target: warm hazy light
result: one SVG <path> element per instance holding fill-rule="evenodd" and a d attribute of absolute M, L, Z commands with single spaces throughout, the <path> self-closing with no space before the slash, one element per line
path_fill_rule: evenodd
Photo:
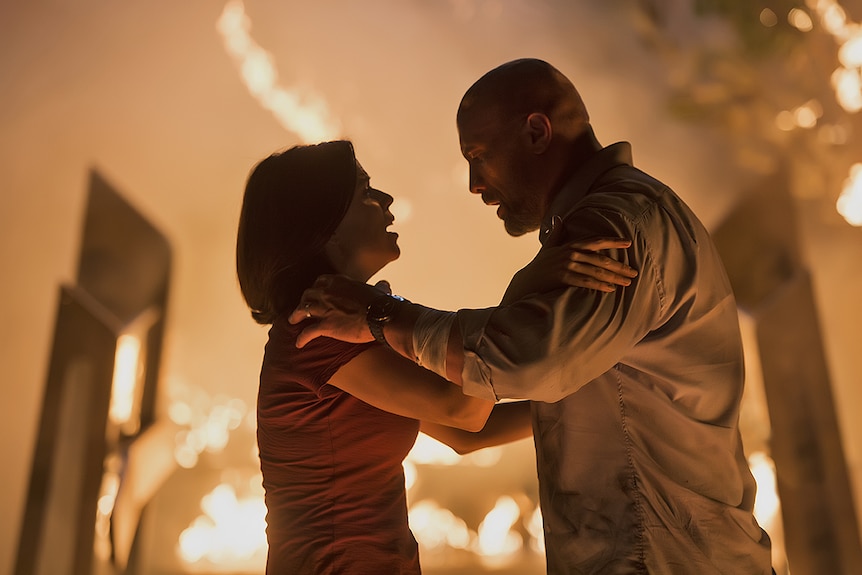
<path fill-rule="evenodd" d="M 757 490 L 754 507 L 754 514 L 758 522 L 772 537 L 772 555 L 773 563 L 778 571 L 778 565 L 786 565 L 786 550 L 784 546 L 783 527 L 781 519 L 781 506 L 777 489 L 775 463 L 765 452 L 754 452 L 748 458 L 748 464 L 757 485 Z M 789 573 L 789 569 L 785 569 L 778 572 Z"/>
<path fill-rule="evenodd" d="M 135 404 L 141 346 L 141 341 L 136 335 L 120 335 L 117 342 L 109 412 L 110 420 L 117 425 L 129 422 Z"/>
<path fill-rule="evenodd" d="M 275 58 L 251 37 L 251 21 L 241 0 L 231 0 L 225 5 L 216 27 L 247 91 L 287 129 L 308 143 L 341 137 L 340 128 L 323 97 L 289 86 L 280 86 Z M 424 554 L 444 553 L 453 550 L 474 555 L 490 566 L 501 566 L 527 545 L 517 526 L 524 525 L 532 552 L 545 553 L 541 509 L 537 506 L 523 517 L 517 500 L 522 494 L 501 495 L 475 531 L 458 515 L 433 499 L 423 499 L 408 506 L 409 525 Z M 176 550 L 188 567 L 200 563 L 210 572 L 260 572 L 266 554 L 265 519 L 266 511 L 262 494 L 254 491 L 241 498 L 230 484 L 223 483 L 201 498 L 201 512 L 180 535 Z M 185 396 L 173 399 L 168 408 L 169 419 L 186 428 L 176 435 L 175 458 L 181 467 L 194 468 L 203 453 L 218 453 L 226 447 L 231 431 L 240 425 L 249 410 L 237 399 L 204 397 L 186 390 Z M 810 12 L 794 8 L 787 13 L 788 22 L 803 33 L 814 27 L 811 15 L 817 16 L 822 27 L 842 43 L 840 50 L 841 65 L 831 77 L 838 103 L 849 112 L 862 111 L 862 79 L 858 70 L 862 63 L 862 36 L 852 34 L 843 9 L 833 0 L 806 0 Z M 416 484 L 423 465 L 492 467 L 501 459 L 502 448 L 483 449 L 462 458 L 449 447 L 421 433 L 404 462 L 405 486 L 409 494 Z M 763 453 L 753 453 L 748 461 L 758 486 L 754 513 L 767 531 L 781 519 L 773 462 Z M 855 165 L 838 202 L 838 210 L 854 225 L 862 225 L 862 164 Z M 817 128 L 823 112 L 819 102 L 812 101 L 777 115 L 775 125 L 783 131 Z M 412 205 L 399 197 L 392 208 L 398 224 L 410 219 Z M 459 162 L 451 177 L 466 189 L 468 180 L 466 163 Z M 777 26 L 778 15 L 766 8 L 759 13 L 762 25 Z M 108 488 L 98 508 L 108 510 L 113 504 L 116 488 Z M 117 413 L 130 415 L 135 395 L 127 390 L 124 395 L 133 399 L 117 407 Z M 137 349 L 123 348 L 123 365 L 138 358 L 140 340 Z M 117 365 L 125 379 L 138 372 L 121 365 L 121 348 L 118 344 Z M 260 486 L 260 476 L 253 480 Z"/>
<path fill-rule="evenodd" d="M 178 383 L 171 391 L 172 396 L 167 411 L 169 418 L 175 423 L 186 428 L 177 432 L 175 439 L 174 458 L 182 468 L 192 468 L 197 465 L 199 457 L 203 452 L 214 453 L 220 452 L 226 447 L 230 437 L 230 432 L 238 428 L 248 413 L 247 405 L 240 399 L 223 396 L 211 397 L 202 390 Z"/>
<path fill-rule="evenodd" d="M 838 58 L 841 65 L 832 73 L 831 82 L 839 105 L 847 112 L 854 113 L 862 111 L 862 27 L 857 23 L 848 21 L 846 12 L 836 0 L 806 0 L 806 4 L 819 18 L 821 25 L 839 43 Z M 837 210 L 849 224 L 862 227 L 862 184 L 859 180 L 860 164 L 855 164 L 836 203 Z M 846 141 L 846 134 L 837 127 L 827 131 L 821 131 L 820 137 L 828 142 L 842 143 Z M 801 14 L 808 15 L 797 9 L 792 9 L 788 17 L 792 25 L 804 31 L 806 24 Z M 793 119 L 801 126 L 800 119 L 806 122 L 811 122 L 810 115 L 797 113 Z M 786 118 L 779 117 L 775 120 L 780 129 L 786 129 Z"/>
<path fill-rule="evenodd" d="M 757 484 L 757 490 L 754 513 L 759 523 L 765 526 L 771 526 L 775 524 L 780 506 L 777 490 L 774 463 L 764 452 L 751 453 L 748 459 L 750 468 Z"/>
<path fill-rule="evenodd" d="M 204 513 L 193 521 L 191 525 L 182 532 L 179 539 L 179 556 L 187 563 L 195 563 L 202 560 L 206 560 L 215 565 L 235 570 L 243 565 L 260 564 L 266 553 L 265 520 L 266 510 L 262 497 L 238 498 L 233 488 L 226 484 L 220 484 L 202 499 L 201 506 Z"/>
<path fill-rule="evenodd" d="M 775 123 L 777 128 L 783 131 L 792 131 L 797 127 L 794 119 L 794 115 L 791 111 L 783 110 L 776 115 Z"/>
<path fill-rule="evenodd" d="M 796 109 L 793 114 L 795 123 L 801 128 L 810 129 L 815 127 L 819 118 L 822 114 L 822 108 L 817 100 L 813 100 L 801 106 Z"/>
<path fill-rule="evenodd" d="M 796 8 L 794 8 L 789 11 L 787 19 L 791 25 L 803 32 L 810 32 L 813 28 L 813 22 L 809 14 L 803 10 Z"/>
<path fill-rule="evenodd" d="M 856 162 L 851 169 L 849 177 L 845 181 L 844 187 L 837 201 L 836 207 L 838 211 L 845 219 L 849 223 L 854 226 L 862 226 L 862 164 Z"/>
<path fill-rule="evenodd" d="M 820 16 L 821 22 L 826 31 L 837 38 L 840 41 L 846 40 L 848 30 L 846 14 L 843 8 L 834 0 L 808 0 L 808 4 L 815 9 Z"/>
<path fill-rule="evenodd" d="M 405 460 L 415 464 L 456 465 L 461 461 L 461 458 L 456 452 L 446 445 L 424 434 L 419 434 L 413 447 Z"/>
<path fill-rule="evenodd" d="M 841 64 L 833 73 L 831 79 L 838 103 L 848 112 L 855 113 L 862 109 L 862 82 L 859 69 L 862 64 L 862 36 L 859 25 L 847 21 L 846 13 L 836 0 L 808 0 L 807 4 L 818 16 L 823 27 L 839 44 L 838 58 Z M 801 18 L 797 13 L 796 18 Z"/>
<path fill-rule="evenodd" d="M 420 433 L 417 438 L 416 442 L 406 458 L 405 462 L 422 465 L 474 465 L 480 467 L 491 467 L 499 462 L 502 455 L 502 447 L 490 447 L 481 449 L 464 456 L 460 456 L 448 446 L 427 435 Z"/>
<path fill-rule="evenodd" d="M 530 546 L 532 550 L 543 555 L 545 553 L 544 542 L 544 535 L 543 520 L 540 506 L 537 505 L 530 517 L 525 520 L 525 525 L 527 532 L 531 535 Z"/>
<path fill-rule="evenodd" d="M 862 65 L 862 33 L 856 32 L 845 42 L 841 46 L 838 52 L 839 60 L 844 67 L 849 68 L 856 68 Z"/>
<path fill-rule="evenodd" d="M 847 111 L 853 113 L 858 112 L 862 107 L 862 81 L 858 70 L 854 70 L 843 68 L 838 68 L 832 75 L 831 79 L 838 103 Z"/>
<path fill-rule="evenodd" d="M 309 92 L 278 85 L 278 76 L 272 55 L 256 43 L 250 34 L 251 22 L 245 11 L 243 1 L 231 0 L 225 6 L 216 26 L 223 39 L 225 48 L 237 65 L 244 83 L 249 91 L 258 101 L 261 106 L 270 111 L 284 128 L 296 134 L 306 143 L 311 143 L 338 138 L 340 134 L 340 125 L 330 114 L 323 98 Z"/>
<path fill-rule="evenodd" d="M 396 190 L 395 196 L 397 197 L 390 207 L 390 211 L 395 218 L 396 227 L 400 224 L 404 224 L 410 220 L 412 215 L 413 207 L 412 203 L 409 198 L 398 195 Z"/>
<path fill-rule="evenodd" d="M 777 16 L 774 11 L 768 8 L 765 8 L 760 11 L 759 19 L 762 25 L 766 27 L 772 27 L 776 25 L 778 21 Z"/>
<path fill-rule="evenodd" d="M 849 137 L 848 130 L 844 125 L 834 124 L 821 125 L 818 134 L 818 139 L 822 142 L 831 145 L 842 145 L 847 143 Z"/>
<path fill-rule="evenodd" d="M 466 549 L 475 538 L 475 533 L 470 531 L 464 521 L 453 514 L 450 510 L 443 508 L 434 500 L 427 499 L 418 502 L 409 509 L 408 516 L 410 528 L 421 547 L 428 550 L 443 549 L 447 547 L 457 549 Z"/>
<path fill-rule="evenodd" d="M 523 545 L 523 539 L 520 533 L 512 529 L 520 517 L 520 509 L 516 501 L 508 496 L 501 496 L 497 501 L 494 507 L 485 517 L 478 529 L 477 549 L 479 554 L 483 556 L 506 556 L 520 550 Z"/>
<path fill-rule="evenodd" d="M 120 477 L 118 473 L 108 470 L 103 476 L 97 503 L 94 545 L 94 554 L 100 560 L 106 561 L 110 559 L 113 546 L 111 542 L 111 519 L 120 485 Z"/>

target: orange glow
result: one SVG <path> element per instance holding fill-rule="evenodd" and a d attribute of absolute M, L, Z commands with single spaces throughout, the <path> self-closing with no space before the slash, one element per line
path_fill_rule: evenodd
<path fill-rule="evenodd" d="M 236 493 L 230 485 L 220 484 L 202 499 L 201 505 L 204 515 L 199 516 L 181 533 L 178 544 L 178 553 L 184 562 L 191 564 L 205 560 L 225 571 L 254 568 L 260 571 L 266 554 L 265 519 L 266 510 L 262 497 L 238 498 Z"/>
<path fill-rule="evenodd" d="M 435 500 L 423 500 L 410 507 L 408 515 L 410 527 L 418 543 L 425 549 L 432 550 L 444 548 L 466 549 L 475 537 L 475 533 L 470 531 L 463 519 L 456 516 L 449 510 L 441 507 Z"/>
<path fill-rule="evenodd" d="M 787 19 L 790 24 L 801 31 L 808 32 L 813 29 L 813 22 L 809 14 L 803 10 L 796 8 L 794 8 L 789 11 Z"/>
<path fill-rule="evenodd" d="M 862 164 L 858 163 L 851 168 L 849 177 L 845 181 L 844 187 L 836 205 L 838 211 L 845 219 L 849 223 L 854 226 L 862 226 Z"/>
<path fill-rule="evenodd" d="M 308 91 L 302 93 L 296 88 L 286 88 L 279 85 L 275 63 L 272 55 L 256 43 L 250 34 L 251 24 L 241 0 L 232 0 L 226 4 L 216 26 L 223 38 L 225 48 L 233 59 L 248 90 L 258 101 L 262 107 L 270 111 L 284 128 L 296 134 L 307 144 L 339 137 L 341 129 L 338 123 L 329 113 L 327 104 L 323 98 Z"/>
<path fill-rule="evenodd" d="M 508 496 L 501 496 L 497 501 L 494 507 L 485 517 L 478 529 L 477 553 L 486 558 L 491 557 L 497 558 L 496 564 L 523 548 L 523 537 L 513 527 L 520 517 L 520 509 L 516 501 Z"/>
<path fill-rule="evenodd" d="M 114 423 L 119 425 L 127 423 L 131 418 L 136 400 L 136 391 L 140 365 L 141 340 L 137 336 L 127 334 L 119 337 L 117 341 L 109 414 L 110 420 Z"/>

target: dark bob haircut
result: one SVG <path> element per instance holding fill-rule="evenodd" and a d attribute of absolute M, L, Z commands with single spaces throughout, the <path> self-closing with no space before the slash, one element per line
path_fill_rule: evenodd
<path fill-rule="evenodd" d="M 349 141 L 339 140 L 311 145 L 296 146 L 265 158 L 254 167 L 246 184 L 238 227 L 236 254 L 237 274 L 241 291 L 255 321 L 261 324 L 271 324 L 277 316 L 296 307 L 303 291 L 312 284 L 318 275 L 335 271 L 322 250 L 347 211 L 354 193 L 356 182 L 356 161 L 353 146 Z"/>

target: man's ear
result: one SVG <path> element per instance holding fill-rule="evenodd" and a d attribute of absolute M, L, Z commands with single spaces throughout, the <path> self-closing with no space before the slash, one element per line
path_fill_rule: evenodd
<path fill-rule="evenodd" d="M 526 132 L 529 138 L 529 144 L 535 153 L 542 153 L 549 147 L 553 132 L 550 120 L 544 113 L 534 112 L 529 115 L 526 120 Z"/>

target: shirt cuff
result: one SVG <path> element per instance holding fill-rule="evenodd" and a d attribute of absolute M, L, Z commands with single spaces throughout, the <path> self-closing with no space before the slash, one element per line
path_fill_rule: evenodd
<path fill-rule="evenodd" d="M 498 399 L 491 380 L 491 369 L 478 354 L 478 347 L 483 337 L 486 324 L 495 308 L 488 308 L 484 309 L 462 309 L 457 312 L 457 316 L 461 333 L 464 351 L 464 364 L 462 370 L 462 390 L 464 394 L 488 400 L 497 401 Z"/>

